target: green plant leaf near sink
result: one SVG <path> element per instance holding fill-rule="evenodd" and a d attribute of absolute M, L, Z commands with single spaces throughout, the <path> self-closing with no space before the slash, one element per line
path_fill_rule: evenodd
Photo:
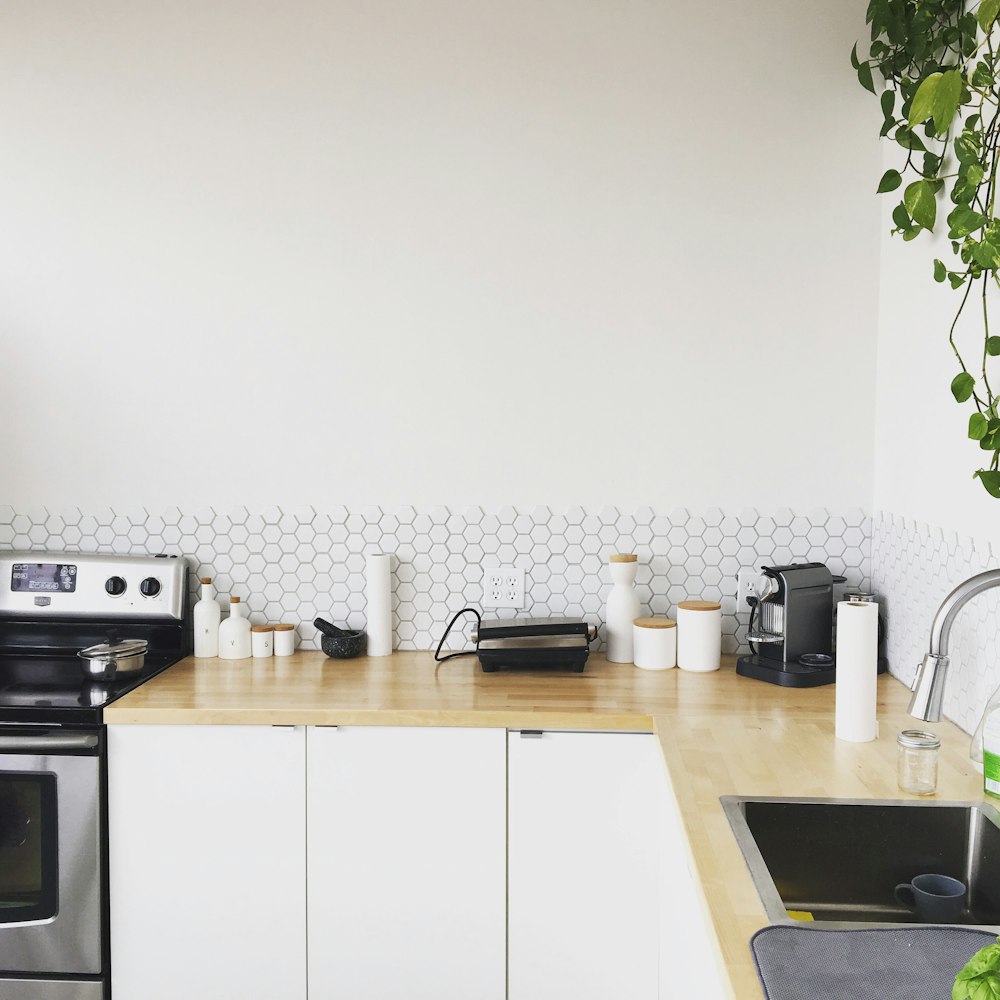
<path fill-rule="evenodd" d="M 1000 937 L 996 943 L 986 946 L 975 954 L 958 974 L 952 992 L 952 1000 L 1000 1000 Z"/>
<path fill-rule="evenodd" d="M 947 335 L 957 367 L 950 384 L 956 403 L 974 406 L 967 436 L 985 453 L 974 476 L 993 497 L 1000 498 L 1000 396 L 991 385 L 987 359 L 1000 354 L 1000 340 L 990 334 L 989 307 L 1000 285 L 1000 210 L 996 203 L 1000 133 L 1000 0 L 870 0 L 867 13 L 871 37 L 867 58 L 860 58 L 856 44 L 850 58 L 861 86 L 879 98 L 883 120 L 880 135 L 906 151 L 902 168 L 885 170 L 877 186 L 878 193 L 892 193 L 902 188 L 902 197 L 892 212 L 893 232 L 907 242 L 946 223 L 953 259 L 950 264 L 935 258 L 932 277 L 959 293 L 959 304 Z M 971 300 L 978 335 L 972 347 L 959 334 L 959 322 Z"/>

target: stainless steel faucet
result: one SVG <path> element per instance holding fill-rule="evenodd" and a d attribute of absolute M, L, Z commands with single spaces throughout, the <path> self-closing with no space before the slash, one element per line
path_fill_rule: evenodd
<path fill-rule="evenodd" d="M 932 624 L 929 649 L 919 666 L 911 689 L 913 693 L 909 707 L 909 713 L 916 718 L 931 722 L 940 722 L 941 712 L 949 662 L 948 645 L 951 627 L 959 612 L 968 601 L 985 591 L 1000 585 L 1000 570 L 991 570 L 972 577 L 957 586 L 945 599 L 938 610 Z"/>

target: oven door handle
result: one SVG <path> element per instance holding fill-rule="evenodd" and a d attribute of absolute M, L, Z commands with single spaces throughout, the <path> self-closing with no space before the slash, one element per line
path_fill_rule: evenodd
<path fill-rule="evenodd" d="M 98 745 L 98 735 L 93 733 L 49 733 L 44 735 L 16 735 L 0 734 L 0 753 L 13 751 L 50 752 L 60 752 L 95 749 Z"/>

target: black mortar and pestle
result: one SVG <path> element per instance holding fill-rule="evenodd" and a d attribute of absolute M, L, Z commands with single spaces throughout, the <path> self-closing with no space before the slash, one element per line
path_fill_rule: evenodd
<path fill-rule="evenodd" d="M 367 641 L 366 633 L 361 630 L 347 630 L 339 628 L 323 618 L 317 617 L 312 624 L 321 632 L 321 648 L 328 657 L 338 659 L 347 659 L 356 657 L 365 652 Z"/>

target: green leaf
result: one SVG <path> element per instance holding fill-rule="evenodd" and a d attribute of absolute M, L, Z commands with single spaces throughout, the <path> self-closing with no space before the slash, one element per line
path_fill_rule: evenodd
<path fill-rule="evenodd" d="M 979 158 L 979 152 L 981 140 L 978 133 L 965 131 L 955 139 L 954 145 L 956 156 L 961 163 L 966 164 L 977 162 Z"/>
<path fill-rule="evenodd" d="M 943 73 L 937 72 L 929 75 L 921 82 L 911 103 L 908 118 L 911 128 L 923 122 L 932 117 L 937 91 L 943 77 Z"/>
<path fill-rule="evenodd" d="M 962 91 L 963 83 L 960 71 L 952 69 L 942 75 L 934 95 L 932 113 L 935 129 L 939 136 L 947 133 L 956 114 Z"/>
<path fill-rule="evenodd" d="M 963 168 L 965 176 L 966 182 L 972 185 L 977 186 L 981 183 L 985 176 L 985 172 L 980 163 L 976 162 L 967 165 Z"/>
<path fill-rule="evenodd" d="M 986 221 L 986 217 L 963 205 L 959 205 L 949 215 L 947 220 L 950 226 L 949 239 L 961 239 L 982 228 Z"/>
<path fill-rule="evenodd" d="M 972 250 L 972 259 L 984 269 L 996 269 L 1000 264 L 1000 249 L 988 239 L 985 239 L 975 244 Z"/>
<path fill-rule="evenodd" d="M 923 152 L 927 151 L 926 147 L 920 137 L 909 128 L 900 127 L 896 133 L 895 139 L 899 145 L 908 150 L 915 150 Z M 976 155 L 978 159 L 978 151 Z"/>
<path fill-rule="evenodd" d="M 942 161 L 940 157 L 928 152 L 923 156 L 923 171 L 926 176 L 933 176 L 939 171 Z"/>
<path fill-rule="evenodd" d="M 1000 0 L 981 0 L 976 16 L 979 26 L 984 33 L 989 33 L 990 28 L 997 18 L 1000 13 Z"/>
<path fill-rule="evenodd" d="M 990 336 L 986 342 L 986 351 L 989 356 L 1000 356 L 1000 336 Z"/>
<path fill-rule="evenodd" d="M 852 67 L 857 71 L 860 67 L 860 61 L 858 57 L 857 50 L 857 43 L 855 43 L 852 49 L 850 58 Z"/>
<path fill-rule="evenodd" d="M 882 92 L 880 100 L 880 104 L 884 118 L 891 119 L 893 114 L 895 101 L 895 91 L 888 89 Z"/>
<path fill-rule="evenodd" d="M 902 178 L 899 172 L 894 169 L 888 169 L 885 173 L 879 183 L 877 193 L 885 193 L 890 192 L 898 188 L 902 182 Z"/>
<path fill-rule="evenodd" d="M 962 287 L 966 280 L 966 276 L 967 275 L 955 272 L 949 272 L 948 276 L 951 287 L 953 290 Z"/>
<path fill-rule="evenodd" d="M 954 378 L 951 384 L 951 390 L 953 395 L 957 402 L 961 403 L 966 401 L 971 397 L 974 387 L 974 378 L 967 372 L 962 372 Z"/>
<path fill-rule="evenodd" d="M 934 268 L 934 279 L 938 282 L 943 282 L 947 276 L 947 269 L 945 265 L 942 261 L 935 259 L 933 264 Z"/>
<path fill-rule="evenodd" d="M 904 204 L 913 221 L 925 229 L 932 230 L 936 220 L 936 199 L 931 184 L 925 180 L 919 180 L 908 185 L 904 192 Z"/>
<path fill-rule="evenodd" d="M 857 72 L 859 81 L 863 88 L 874 94 L 876 93 L 872 76 L 871 66 L 867 62 L 861 64 Z"/>
<path fill-rule="evenodd" d="M 981 61 L 976 65 L 971 78 L 971 82 L 973 86 L 981 88 L 991 87 L 995 80 L 994 75 L 987 63 Z"/>
<path fill-rule="evenodd" d="M 994 972 L 987 972 L 962 980 L 956 979 L 952 994 L 953 1000 L 1000 1000 L 1000 975 Z M 995 498 L 1000 498 L 1000 471 L 977 470 L 973 478 L 979 478 L 987 492 Z"/>
<path fill-rule="evenodd" d="M 898 229 L 910 229 L 911 221 L 904 205 L 900 202 L 894 209 L 892 213 L 892 220 Z"/>
<path fill-rule="evenodd" d="M 968 428 L 968 438 L 978 441 L 985 437 L 988 429 L 988 423 L 987 419 L 983 414 L 976 412 L 970 416 Z"/>

